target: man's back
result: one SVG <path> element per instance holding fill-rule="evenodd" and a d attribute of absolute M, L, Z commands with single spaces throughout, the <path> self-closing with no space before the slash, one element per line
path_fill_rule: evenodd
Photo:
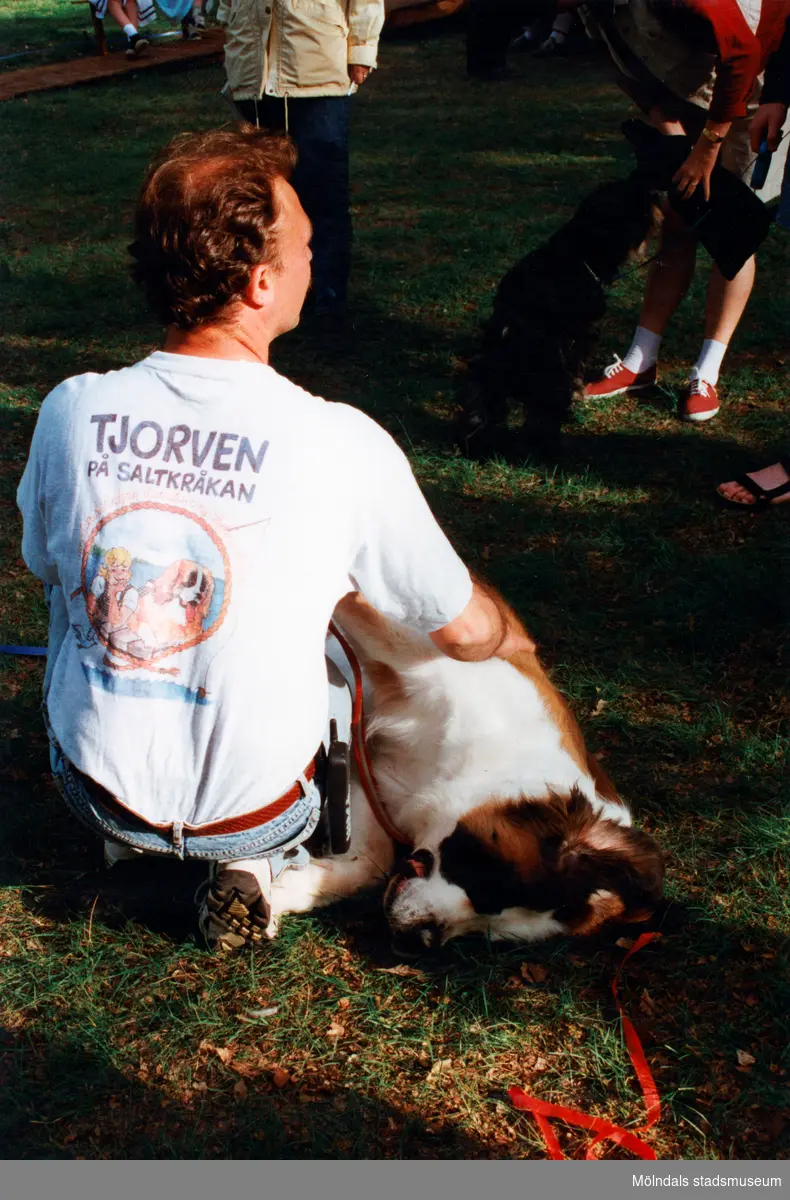
<path fill-rule="evenodd" d="M 468 577 L 428 513 L 403 456 L 384 432 L 360 412 L 310 396 L 262 364 L 157 352 L 130 369 L 68 380 L 46 400 L 19 496 L 25 519 L 24 555 L 31 568 L 54 586 L 47 706 L 53 732 L 70 760 L 148 822 L 202 824 L 249 811 L 279 796 L 307 766 L 324 734 L 327 701 L 323 643 L 333 606 L 346 591 L 359 586 L 376 606 L 393 616 L 435 629 L 452 619 L 468 600 Z"/>

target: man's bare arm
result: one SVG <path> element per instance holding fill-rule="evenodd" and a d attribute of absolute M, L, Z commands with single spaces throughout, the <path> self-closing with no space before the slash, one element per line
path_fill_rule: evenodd
<path fill-rule="evenodd" d="M 475 579 L 470 601 L 460 615 L 430 636 L 435 646 L 443 653 L 456 660 L 468 662 L 484 661 L 492 657 L 507 658 L 519 652 L 535 653 L 535 644 L 529 637 L 515 614 L 498 594 Z"/>

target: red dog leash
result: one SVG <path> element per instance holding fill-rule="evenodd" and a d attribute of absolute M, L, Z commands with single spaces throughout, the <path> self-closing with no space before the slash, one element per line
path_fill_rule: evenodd
<path fill-rule="evenodd" d="M 564 1160 L 563 1154 L 548 1118 L 561 1120 L 568 1124 L 589 1130 L 597 1135 L 588 1145 L 585 1156 L 588 1160 L 598 1158 L 594 1150 L 602 1141 L 611 1141 L 629 1151 L 641 1160 L 656 1160 L 656 1154 L 652 1147 L 636 1135 L 647 1131 L 659 1121 L 661 1113 L 659 1094 L 638 1035 L 621 1002 L 618 993 L 619 976 L 628 959 L 644 947 L 662 936 L 658 931 L 641 934 L 622 960 L 612 983 L 612 991 L 620 1016 L 627 1048 L 643 1094 L 646 1111 L 646 1121 L 634 1132 L 630 1132 L 602 1118 L 590 1116 L 562 1105 L 547 1103 L 529 1095 L 516 1085 L 508 1090 L 508 1097 L 516 1108 L 532 1113 L 542 1135 L 551 1160 Z"/>
<path fill-rule="evenodd" d="M 363 702 L 363 685 L 362 674 L 359 662 L 353 650 L 334 622 L 330 622 L 329 629 L 344 651 L 352 670 L 354 678 L 354 698 L 352 712 L 352 741 L 354 757 L 361 783 L 369 804 L 378 822 L 391 839 L 398 844 L 408 847 L 409 841 L 392 823 L 380 802 L 376 780 L 367 750 L 365 735 L 365 722 Z"/>

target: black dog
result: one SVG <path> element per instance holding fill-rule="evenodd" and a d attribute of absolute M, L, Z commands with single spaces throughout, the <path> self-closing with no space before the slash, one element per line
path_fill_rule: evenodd
<path fill-rule="evenodd" d="M 466 379 L 459 439 L 463 452 L 473 457 L 485 457 L 497 451 L 500 432 L 505 423 L 512 403 L 521 404 L 530 448 L 549 453 L 557 448 L 560 429 L 582 387 L 582 373 L 594 342 L 596 325 L 606 313 L 606 287 L 647 239 L 658 220 L 657 195 L 636 173 L 623 180 L 602 185 L 589 195 L 566 225 L 517 264 L 503 277 L 494 300 L 494 311 L 485 328 L 481 353 L 470 362 Z"/>

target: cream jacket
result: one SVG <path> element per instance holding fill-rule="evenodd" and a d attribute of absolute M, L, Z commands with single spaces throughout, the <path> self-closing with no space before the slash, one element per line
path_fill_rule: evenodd
<path fill-rule="evenodd" d="M 218 15 L 226 30 L 225 65 L 231 95 L 234 100 L 246 100 L 269 96 L 303 97 L 345 95 L 352 91 L 347 68 L 351 63 L 375 68 L 379 35 L 384 21 L 384 0 L 222 0 Z"/>

